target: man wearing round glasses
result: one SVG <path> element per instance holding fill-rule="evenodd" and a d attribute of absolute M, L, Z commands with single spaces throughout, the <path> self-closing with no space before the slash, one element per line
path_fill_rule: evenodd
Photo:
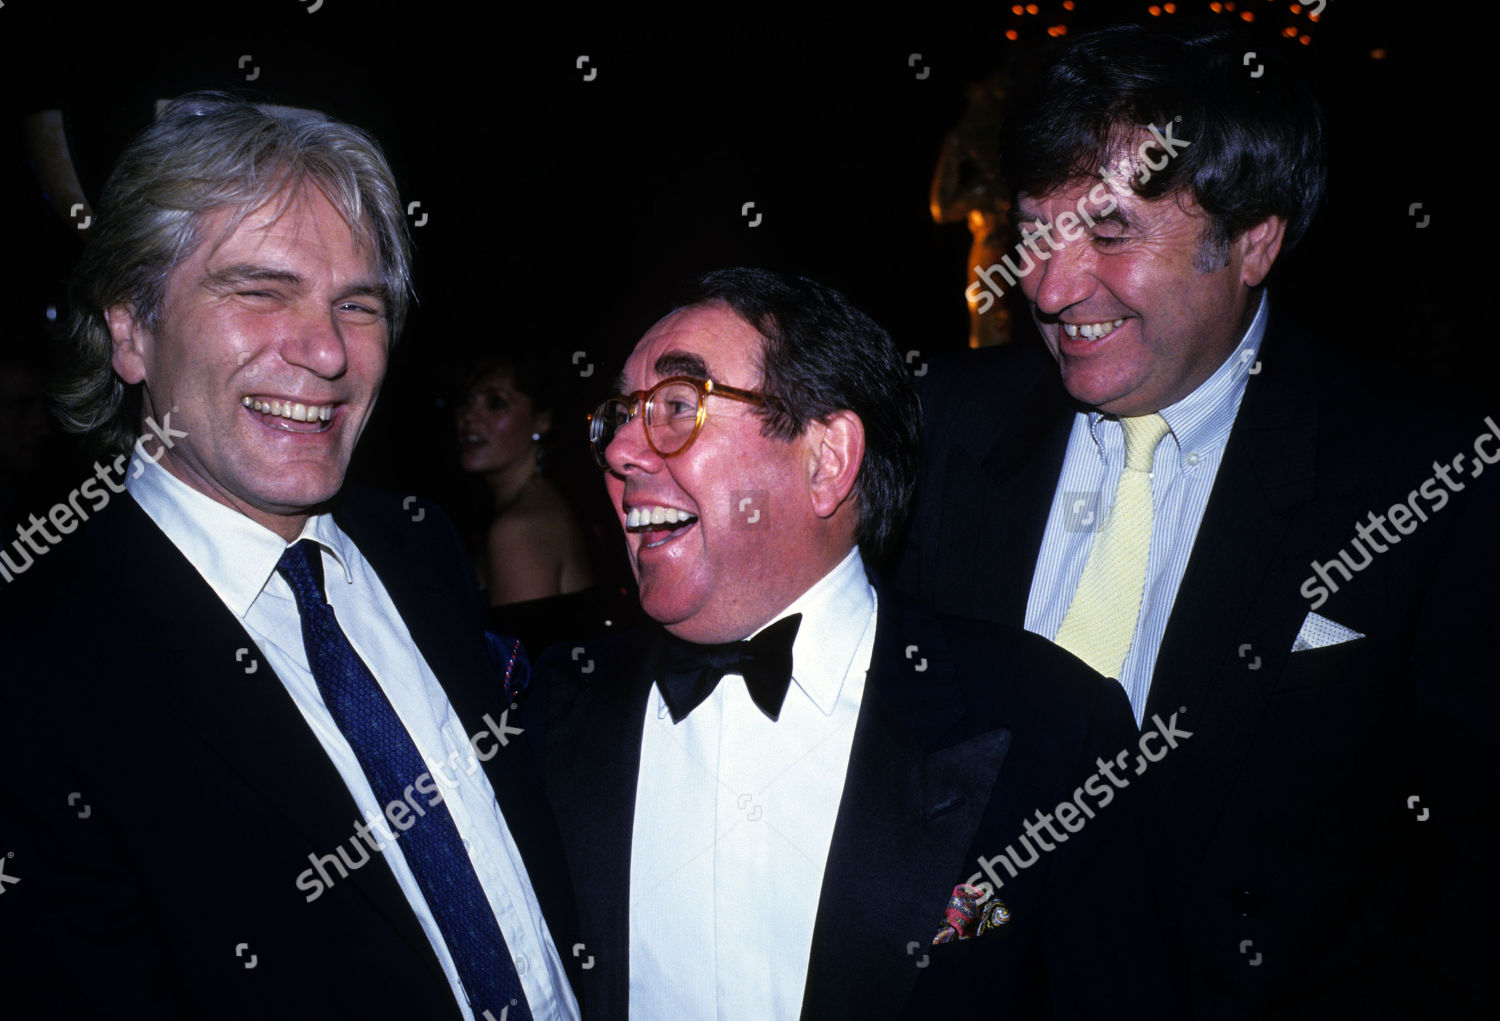
<path fill-rule="evenodd" d="M 1019 630 L 938 619 L 874 586 L 865 571 L 889 546 L 909 504 L 917 466 L 919 410 L 906 368 L 888 335 L 836 292 L 807 280 L 743 268 L 710 274 L 634 347 L 613 396 L 590 416 L 590 436 L 653 627 L 547 655 L 536 671 L 548 699 L 547 776 L 584 915 L 585 1013 L 603 1017 L 925 1017 L 967 1012 L 988 999 L 1022 1016 L 1102 1016 L 1118 996 L 1150 996 L 1158 947 L 1129 791 L 1074 834 L 1031 846 L 1027 826 L 1074 794 L 1100 761 L 1137 742 L 1124 694 L 1059 649 Z M 955 896 L 972 905 L 973 931 L 944 924 Z M 1008 844 L 1040 852 L 1022 869 L 1001 862 Z"/>

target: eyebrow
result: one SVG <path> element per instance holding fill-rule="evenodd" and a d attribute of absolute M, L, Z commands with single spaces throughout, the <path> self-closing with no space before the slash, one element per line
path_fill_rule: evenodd
<path fill-rule="evenodd" d="M 299 289 L 305 286 L 306 281 L 301 275 L 293 271 L 252 264 L 236 264 L 208 272 L 203 280 L 205 284 L 226 287 L 248 282 L 267 282 L 280 283 Z M 382 281 L 356 281 L 340 292 L 340 297 L 365 296 L 376 298 L 386 305 L 390 305 L 390 290 Z"/>
<path fill-rule="evenodd" d="M 259 281 L 278 282 L 300 287 L 304 282 L 303 277 L 295 272 L 250 264 L 236 264 L 207 272 L 204 279 L 205 283 L 223 285 L 232 285 L 249 281 Z"/>
<path fill-rule="evenodd" d="M 711 378 L 707 365 L 699 355 L 681 352 L 667 352 L 658 358 L 654 366 L 656 373 L 662 377 L 682 375 L 704 380 Z"/>
<path fill-rule="evenodd" d="M 1103 216 L 1091 212 L 1088 217 L 1096 223 L 1113 223 L 1124 229 L 1129 229 L 1136 225 L 1117 204 L 1111 212 Z M 1014 208 L 1012 219 L 1013 226 L 1018 226 L 1032 222 L 1045 222 L 1037 211 L 1025 209 L 1018 203 Z M 1077 209 L 1069 208 L 1067 212 L 1077 213 Z"/>
<path fill-rule="evenodd" d="M 699 380 L 707 380 L 712 378 L 705 361 L 699 355 L 674 351 L 661 355 L 652 366 L 658 377 L 686 376 Z M 617 394 L 629 394 L 629 388 L 623 371 L 615 377 L 614 387 Z"/>

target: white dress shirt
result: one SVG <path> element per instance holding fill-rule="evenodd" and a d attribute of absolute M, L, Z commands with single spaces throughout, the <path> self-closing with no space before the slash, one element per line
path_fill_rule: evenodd
<path fill-rule="evenodd" d="M 877 602 L 857 549 L 775 618 L 803 614 L 793 649 L 793 680 L 778 721 L 772 721 L 752 702 L 741 675 L 726 675 L 708 699 L 675 725 L 656 686 L 647 699 L 633 829 L 630 880 L 630 1016 L 638 1021 L 665 1019 L 795 1021 L 800 1014 L 820 893 L 874 641 Z"/>
<path fill-rule="evenodd" d="M 578 1007 L 520 855 L 463 726 L 371 566 L 328 514 L 310 517 L 299 538 L 310 539 L 321 547 L 327 599 L 348 639 L 373 674 L 429 767 L 504 935 L 532 1013 L 538 1019 L 578 1019 Z M 449 949 L 357 758 L 323 702 L 304 649 L 299 612 L 291 588 L 274 568 L 289 544 L 269 530 L 186 485 L 150 459 L 138 441 L 126 485 L 131 495 L 196 569 L 243 626 L 296 705 L 346 784 L 363 819 L 350 818 L 345 852 L 361 865 L 358 847 L 371 854 L 365 842 L 356 840 L 355 825 L 365 822 L 434 949 L 465 1018 L 474 1020 Z M 389 976 L 371 974 L 370 982 L 389 981 Z M 330 870 L 334 882 L 348 882 Z M 245 683 L 268 680 L 264 674 Z"/>
<path fill-rule="evenodd" d="M 1153 522 L 1142 602 L 1134 637 L 1119 674 L 1139 726 L 1142 719 L 1160 646 L 1250 373 L 1260 371 L 1258 356 L 1266 322 L 1267 303 L 1264 295 L 1243 339 L 1227 360 L 1192 393 L 1160 412 L 1171 430 L 1155 449 L 1152 477 Z M 1098 528 L 1088 526 L 1102 518 L 1124 468 L 1124 438 L 1118 419 L 1090 411 L 1076 414 L 1034 573 L 1025 618 L 1025 629 L 1053 641 L 1076 591 Z"/>

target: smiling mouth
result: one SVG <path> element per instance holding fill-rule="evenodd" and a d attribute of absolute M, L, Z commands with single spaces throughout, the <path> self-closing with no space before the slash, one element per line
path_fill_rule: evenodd
<path fill-rule="evenodd" d="M 627 533 L 641 534 L 647 539 L 643 548 L 655 548 L 681 535 L 699 520 L 697 516 L 675 508 L 658 505 L 630 507 L 626 514 L 625 529 Z"/>
<path fill-rule="evenodd" d="M 1061 327 L 1068 337 L 1075 339 L 1081 337 L 1086 340 L 1097 340 L 1106 337 L 1125 322 L 1124 318 L 1095 323 L 1060 323 Z"/>
<path fill-rule="evenodd" d="M 259 414 L 263 422 L 270 427 L 292 432 L 319 433 L 329 430 L 335 409 L 335 404 L 312 405 L 280 399 L 245 395 L 240 402 L 250 412 Z"/>

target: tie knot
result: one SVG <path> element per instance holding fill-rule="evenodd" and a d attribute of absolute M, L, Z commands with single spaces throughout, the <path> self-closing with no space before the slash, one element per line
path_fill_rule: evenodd
<path fill-rule="evenodd" d="M 1125 465 L 1128 470 L 1143 472 L 1151 472 L 1155 448 L 1171 429 L 1159 413 L 1144 416 L 1119 419 L 1124 435 Z"/>
<path fill-rule="evenodd" d="M 317 603 L 324 602 L 321 549 L 314 541 L 303 539 L 286 548 L 275 568 L 287 581 L 300 608 L 306 607 L 310 602 Z"/>
<path fill-rule="evenodd" d="M 789 686 L 793 663 L 793 647 L 802 614 L 793 614 L 765 629 L 753 639 L 713 645 L 691 643 L 668 636 L 658 667 L 658 685 L 676 723 L 710 695 L 725 674 L 736 673 L 743 676 L 752 700 L 772 720 L 777 720 Z"/>

